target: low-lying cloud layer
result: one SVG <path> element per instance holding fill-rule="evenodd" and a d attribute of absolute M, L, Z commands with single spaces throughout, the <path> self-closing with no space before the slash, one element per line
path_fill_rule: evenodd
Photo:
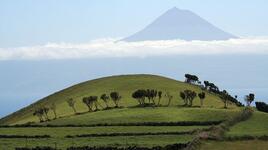
<path fill-rule="evenodd" d="M 68 59 L 91 58 L 102 58 L 106 57 L 110 58 L 119 57 L 142 57 L 157 56 L 180 55 L 210 55 L 233 54 L 268 54 L 268 38 L 243 38 L 241 39 L 233 39 L 226 41 L 184 41 L 180 40 L 158 41 L 132 42 L 134 43 L 121 42 L 117 42 L 117 39 L 104 39 L 96 40 L 86 43 L 79 44 L 59 43 L 49 43 L 45 45 L 41 45 L 28 47 L 0 48 L 0 60 L 25 60 L 60 59 Z"/>

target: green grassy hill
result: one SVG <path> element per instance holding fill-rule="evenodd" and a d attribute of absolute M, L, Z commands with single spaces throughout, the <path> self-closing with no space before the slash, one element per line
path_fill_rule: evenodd
<path fill-rule="evenodd" d="M 43 146 L 56 147 L 63 150 L 72 147 L 90 146 L 93 147 L 125 147 L 133 146 L 150 148 L 157 146 L 162 147 L 179 144 L 186 146 L 191 145 L 199 135 L 205 135 L 208 131 L 212 136 L 216 128 L 225 127 L 226 132 L 220 136 L 224 139 L 219 141 L 204 139 L 201 142 L 200 149 L 251 149 L 257 145 L 259 149 L 265 149 L 268 142 L 258 137 L 268 136 L 267 120 L 268 118 L 267 114 L 256 111 L 245 121 L 240 121 L 228 127 L 223 125 L 229 120 L 242 116 L 244 109 L 233 104 L 229 105 L 228 109 L 223 109 L 224 105 L 222 101 L 218 95 L 204 91 L 198 86 L 155 75 L 125 75 L 121 76 L 115 76 L 97 79 L 81 83 L 73 86 L 44 98 L 31 105 L 12 114 L 0 120 L 0 125 L 10 125 L 8 126 L 0 126 L 0 149 L 12 150 L 18 147 L 30 147 Z M 154 89 L 163 91 L 163 96 L 167 91 L 174 97 L 171 102 L 171 105 L 167 107 L 168 100 L 165 96 L 161 100 L 160 107 L 137 107 L 138 102 L 130 96 L 136 89 Z M 109 106 L 112 109 L 102 109 L 92 112 L 88 112 L 88 108 L 82 102 L 82 97 L 93 96 L 99 96 L 104 93 L 108 94 L 114 91 L 119 92 L 122 98 L 119 104 L 120 108 L 115 108 L 113 102 L 109 100 Z M 196 93 L 205 92 L 206 96 L 203 107 L 201 109 L 199 97 L 195 98 L 192 108 L 183 106 L 183 102 L 178 93 L 187 89 L 195 91 Z M 40 123 L 38 118 L 32 114 L 37 108 L 50 106 L 55 102 L 58 119 L 53 119 L 54 115 L 51 110 L 48 115 L 50 121 Z M 72 108 L 68 106 L 66 99 L 72 98 L 76 101 L 75 106 L 78 113 L 74 114 Z M 244 136 L 252 136 L 257 139 L 245 141 Z M 29 122 L 33 126 L 11 126 L 14 125 L 21 125 Z M 99 98 L 98 102 L 105 108 L 105 104 Z M 43 138 L 38 138 L 35 136 L 50 136 Z M 235 138 L 233 142 L 229 138 Z M 241 141 L 237 139 L 243 138 Z"/>
<path fill-rule="evenodd" d="M 44 98 L 29 106 L 2 119 L 1 118 L 0 124 L 6 124 L 10 125 L 19 124 L 23 124 L 29 122 L 37 122 L 39 118 L 32 116 L 35 109 L 45 106 L 48 107 L 54 103 L 56 104 L 57 108 L 57 112 L 58 116 L 62 117 L 71 116 L 73 113 L 71 108 L 67 105 L 66 100 L 72 97 L 76 102 L 75 106 L 79 113 L 87 112 L 87 108 L 82 102 L 82 97 L 94 95 L 99 96 L 104 93 L 108 94 L 113 91 L 118 91 L 122 96 L 122 100 L 120 101 L 120 105 L 126 108 L 134 106 L 138 104 L 136 100 L 131 97 L 132 92 L 138 89 L 154 89 L 161 90 L 164 92 L 170 92 L 174 97 L 171 103 L 171 106 L 177 106 L 182 104 L 183 102 L 179 96 L 179 92 L 188 89 L 193 90 L 197 92 L 201 92 L 200 87 L 171 79 L 159 76 L 151 75 L 124 75 L 120 76 L 114 76 L 92 80 L 78 84 L 63 90 Z M 223 106 L 222 102 L 218 96 L 208 93 L 207 92 L 207 97 L 204 103 L 204 107 L 209 108 L 211 107 L 216 108 L 222 108 Z M 114 111 L 107 111 L 107 115 L 104 111 L 99 113 L 103 116 L 112 116 L 111 112 L 117 114 L 120 112 Z M 168 110 L 164 110 L 161 112 L 157 112 L 160 116 L 169 114 Z M 168 100 L 164 97 L 161 102 L 162 105 L 166 105 Z M 194 106 L 199 106 L 199 100 L 197 97 L 194 102 Z M 53 117 L 52 112 L 49 112 L 49 117 Z M 143 115 L 145 118 L 140 119 L 146 119 L 146 111 Z M 99 101 L 104 107 L 104 103 L 100 100 Z M 110 106 L 112 107 L 114 103 L 110 102 Z M 120 111 L 123 112 L 127 112 L 125 109 Z"/>

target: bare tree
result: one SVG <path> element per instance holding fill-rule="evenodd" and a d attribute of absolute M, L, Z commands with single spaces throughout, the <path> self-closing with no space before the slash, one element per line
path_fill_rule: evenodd
<path fill-rule="evenodd" d="M 244 99 L 247 104 L 247 106 L 250 106 L 253 101 L 254 101 L 255 97 L 256 96 L 252 93 L 248 94 L 250 95 L 246 95 Z"/>
<path fill-rule="evenodd" d="M 220 96 L 222 100 L 224 103 L 224 108 L 227 109 L 228 107 L 229 97 L 230 97 L 226 90 L 223 90 L 223 91 Z"/>
<path fill-rule="evenodd" d="M 112 92 L 111 91 L 110 96 L 113 101 L 115 105 L 115 107 L 119 107 L 119 101 L 120 101 L 122 97 L 120 96 L 118 92 Z"/>
<path fill-rule="evenodd" d="M 46 107 L 43 107 L 42 109 L 44 113 L 45 117 L 48 122 L 49 119 L 48 114 L 50 109 Z"/>
<path fill-rule="evenodd" d="M 203 102 L 206 96 L 205 92 L 201 92 L 203 93 L 199 93 L 198 96 L 200 100 L 200 107 L 204 106 L 203 105 Z"/>
<path fill-rule="evenodd" d="M 173 96 L 168 92 L 164 95 L 168 98 L 168 102 L 167 106 L 169 106 L 171 102 L 171 101 L 173 98 Z"/>
<path fill-rule="evenodd" d="M 43 116 L 44 112 L 43 113 L 42 109 L 38 108 L 40 109 L 36 109 L 33 114 L 33 115 L 38 117 L 40 122 L 44 122 Z"/>
<path fill-rule="evenodd" d="M 105 94 L 102 94 L 100 98 L 103 100 L 106 106 L 106 108 L 109 108 L 108 102 L 109 98 L 109 96 Z"/>
<path fill-rule="evenodd" d="M 57 107 L 55 103 L 51 103 L 53 104 L 50 106 L 51 111 L 52 110 L 54 114 L 54 119 L 58 118 L 57 117 L 57 112 L 56 111 Z"/>
<path fill-rule="evenodd" d="M 158 104 L 157 104 L 159 107 L 160 103 L 162 96 L 162 91 L 158 91 Z"/>

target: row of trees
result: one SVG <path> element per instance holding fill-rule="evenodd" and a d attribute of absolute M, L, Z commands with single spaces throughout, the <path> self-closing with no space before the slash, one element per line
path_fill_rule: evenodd
<path fill-rule="evenodd" d="M 92 96 L 84 97 L 82 98 L 82 102 L 88 107 L 88 111 L 90 112 L 94 111 L 98 111 L 100 109 L 98 108 L 104 109 L 110 108 L 109 105 L 109 99 L 110 101 L 111 99 L 115 106 L 115 108 L 118 108 L 119 106 L 119 101 L 121 100 L 122 96 L 117 92 L 111 92 L 109 97 L 107 94 L 102 94 L 100 97 L 101 100 L 105 103 L 106 107 L 106 108 L 103 107 L 98 101 L 99 97 L 97 96 Z M 71 98 L 66 101 L 68 105 L 68 106 L 72 108 L 75 114 L 77 113 L 75 106 L 76 101 L 73 99 Z"/>
<path fill-rule="evenodd" d="M 34 116 L 38 117 L 38 118 L 40 122 L 49 121 L 50 119 L 48 115 L 48 114 L 50 110 L 52 111 L 54 115 L 54 119 L 58 118 L 57 117 L 57 113 L 56 111 L 57 107 L 55 103 L 52 103 L 50 107 L 43 107 L 36 109 L 33 113 Z"/>
<path fill-rule="evenodd" d="M 100 108 L 104 109 L 110 108 L 108 103 L 109 103 L 110 98 L 112 100 L 115 106 L 114 107 L 118 108 L 119 106 L 119 101 L 120 101 L 122 97 L 120 96 L 118 92 L 111 92 L 109 97 L 107 94 L 102 94 L 100 97 L 101 100 L 105 103 L 106 107 L 106 108 L 103 107 L 98 101 L 98 96 L 91 96 L 82 98 L 82 102 L 88 107 L 88 111 L 90 112 L 92 111 L 96 111 Z M 57 117 L 57 107 L 55 103 L 52 103 L 52 105 L 48 107 L 42 107 L 37 109 L 33 112 L 33 116 L 39 117 L 38 118 L 40 122 L 43 122 L 48 121 L 52 118 L 49 118 L 48 114 L 51 110 L 52 111 L 54 115 L 54 119 L 58 118 Z M 66 100 L 66 102 L 71 109 L 72 107 L 73 112 L 77 115 L 77 111 L 75 106 L 76 102 L 73 98 L 70 98 Z"/>
<path fill-rule="evenodd" d="M 154 89 L 149 89 L 145 90 L 143 89 L 139 89 L 135 91 L 134 91 L 132 95 L 133 98 L 137 100 L 140 106 L 147 106 L 152 104 L 154 106 L 160 106 L 160 102 L 162 97 L 162 91 L 158 91 Z M 193 104 L 194 99 L 198 96 L 200 100 L 200 104 L 201 108 L 203 106 L 203 102 L 206 97 L 205 91 L 198 94 L 194 91 L 190 90 L 185 90 L 181 92 L 180 91 L 180 96 L 184 102 L 184 106 L 189 106 L 190 108 Z M 168 100 L 167 106 L 169 106 L 173 98 L 173 96 L 168 92 L 167 91 L 164 95 Z M 156 98 L 158 98 L 158 103 L 156 103 Z"/>
<path fill-rule="evenodd" d="M 226 90 L 220 91 L 218 87 L 214 83 L 207 81 L 202 82 L 204 83 L 203 85 L 201 81 L 199 81 L 199 76 L 189 74 L 185 74 L 185 82 L 188 83 L 197 85 L 201 87 L 201 89 L 206 90 L 209 92 L 216 94 L 220 96 L 224 103 L 224 108 L 227 108 L 229 103 L 233 103 L 238 106 L 240 107 L 244 105 L 243 104 L 237 100 L 237 96 L 234 97 L 229 94 L 228 94 Z"/>
<path fill-rule="evenodd" d="M 180 92 L 180 96 L 184 102 L 184 106 L 190 106 L 190 108 L 193 104 L 194 99 L 198 96 L 200 100 L 200 104 L 201 108 L 203 106 L 203 102 L 206 97 L 206 94 L 203 92 L 202 92 L 198 94 L 194 91 L 190 90 L 185 90 L 182 92 Z"/>
<path fill-rule="evenodd" d="M 132 97 L 138 101 L 139 105 L 144 106 L 152 103 L 154 105 L 160 105 L 160 101 L 162 97 L 162 91 L 158 91 L 154 89 L 150 89 L 144 90 L 145 89 L 140 89 L 133 92 Z M 156 103 L 155 99 L 157 98 L 158 96 L 158 102 Z M 147 99 L 148 101 L 145 100 Z"/>

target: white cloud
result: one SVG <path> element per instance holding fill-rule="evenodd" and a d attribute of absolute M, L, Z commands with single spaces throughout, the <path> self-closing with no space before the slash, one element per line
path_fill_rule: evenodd
<path fill-rule="evenodd" d="M 233 54 L 268 54 L 268 38 L 263 37 L 261 38 L 249 38 L 233 39 L 225 41 L 184 41 L 180 40 L 158 41 L 132 42 L 134 43 L 121 42 L 117 42 L 116 43 L 117 39 L 104 39 L 96 40 L 86 43 L 79 44 L 61 43 L 49 43 L 45 45 L 41 45 L 28 47 L 0 48 L 0 60 L 28 60 L 51 59 L 67 59 L 90 58 L 115 57 L 142 57 L 155 56 L 178 55 L 210 55 Z"/>

